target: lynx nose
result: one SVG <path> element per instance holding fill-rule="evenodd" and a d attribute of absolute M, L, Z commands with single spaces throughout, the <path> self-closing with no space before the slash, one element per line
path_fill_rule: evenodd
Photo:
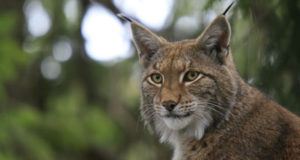
<path fill-rule="evenodd" d="M 162 104 L 167 110 L 171 112 L 175 107 L 177 104 L 175 101 L 171 100 L 166 100 L 168 101 L 163 101 Z"/>

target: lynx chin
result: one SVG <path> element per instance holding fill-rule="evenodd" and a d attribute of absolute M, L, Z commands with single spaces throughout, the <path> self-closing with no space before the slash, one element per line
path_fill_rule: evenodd
<path fill-rule="evenodd" d="M 268 98 L 258 90 L 247 84 L 239 75 L 234 64 L 230 47 L 230 41 L 231 31 L 229 23 L 224 14 L 216 17 L 197 39 L 174 42 L 169 42 L 163 38 L 158 36 L 140 24 L 130 20 L 133 39 L 139 55 L 139 61 L 143 68 L 141 82 L 141 114 L 147 126 L 160 136 L 160 141 L 170 143 L 174 148 L 173 160 L 273 160 L 300 160 L 300 118 L 290 112 Z"/>

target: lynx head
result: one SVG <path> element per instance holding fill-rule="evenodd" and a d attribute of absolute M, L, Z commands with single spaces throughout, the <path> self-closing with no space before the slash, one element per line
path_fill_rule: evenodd
<path fill-rule="evenodd" d="M 200 139 L 207 128 L 214 125 L 227 117 L 235 101 L 235 97 L 237 90 L 236 77 L 236 72 L 229 46 L 231 30 L 228 22 L 224 15 L 220 15 L 211 23 L 197 39 L 193 40 L 185 40 L 177 42 L 169 42 L 153 33 L 150 30 L 135 22 L 130 23 L 135 44 L 139 54 L 139 60 L 143 68 L 141 83 L 142 103 L 141 108 L 141 112 L 146 124 L 161 136 L 161 141 L 169 141 L 171 136 L 180 135 Z"/>

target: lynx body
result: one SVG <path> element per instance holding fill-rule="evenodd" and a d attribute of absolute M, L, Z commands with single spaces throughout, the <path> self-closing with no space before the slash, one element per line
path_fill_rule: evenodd
<path fill-rule="evenodd" d="M 196 40 L 185 40 L 177 42 L 169 42 L 153 33 L 149 30 L 136 22 L 131 23 L 133 38 L 139 54 L 139 60 L 143 67 L 141 86 L 141 113 L 146 124 L 160 136 L 160 141 L 171 143 L 174 147 L 173 160 L 242 160 L 270 160 L 274 159 L 283 160 L 295 160 L 300 159 L 300 119 L 296 116 L 268 98 L 259 91 L 243 81 L 236 70 L 229 45 L 231 32 L 229 24 L 225 16 L 219 15 Z"/>

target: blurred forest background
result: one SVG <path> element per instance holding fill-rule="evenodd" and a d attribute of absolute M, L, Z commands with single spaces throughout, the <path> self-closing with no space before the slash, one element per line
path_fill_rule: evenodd
<path fill-rule="evenodd" d="M 211 21 L 229 5 L 232 1 L 212 0 L 96 0 L 0 0 L 0 160 L 155 160 L 165 160 L 171 158 L 171 148 L 165 144 L 159 144 L 157 137 L 151 135 L 141 120 L 139 113 L 139 79 L 140 67 L 137 59 L 137 55 L 130 38 L 130 31 L 127 23 L 118 19 L 115 14 L 121 12 L 133 17 L 158 34 L 172 41 L 192 38 L 196 38 Z M 242 0 L 235 4 L 228 15 L 232 28 L 232 51 L 240 74 L 246 81 L 259 89 L 296 114 L 300 116 L 300 30 L 299 19 L 300 1 L 284 0 Z"/>

